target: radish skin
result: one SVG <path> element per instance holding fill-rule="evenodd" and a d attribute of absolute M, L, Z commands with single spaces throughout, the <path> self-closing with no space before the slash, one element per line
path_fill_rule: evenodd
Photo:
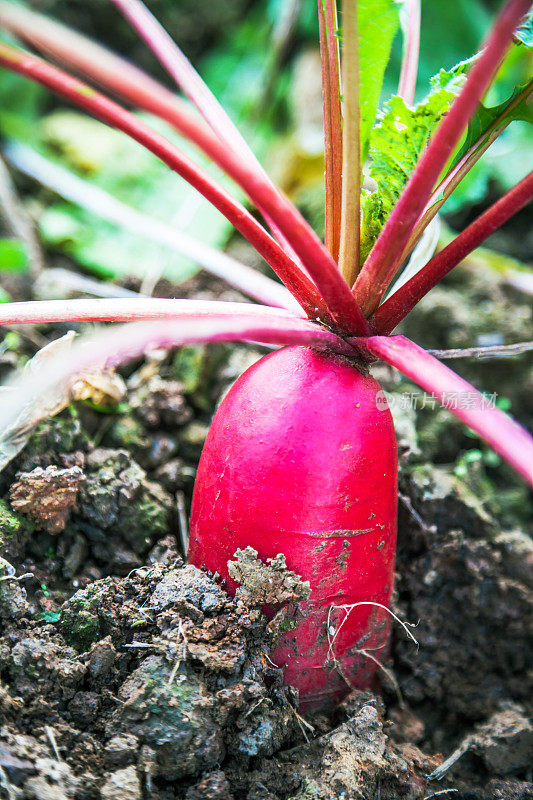
<path fill-rule="evenodd" d="M 348 615 L 338 607 L 368 601 L 389 607 L 393 585 L 397 503 L 397 450 L 392 418 L 378 383 L 358 370 L 348 359 L 293 345 L 270 354 L 252 366 L 233 386 L 214 417 L 201 458 L 193 497 L 189 561 L 195 565 L 220 574 L 230 594 L 238 587 L 228 574 L 227 562 L 233 560 L 236 549 L 252 546 L 263 561 L 283 552 L 288 567 L 310 582 L 311 597 L 292 612 L 295 627 L 282 635 L 269 657 L 284 670 L 284 681 L 300 689 L 300 708 L 306 711 L 332 707 L 354 687 L 363 688 L 371 683 L 378 666 L 361 651 L 366 650 L 379 659 L 385 654 L 391 619 L 385 609 L 369 605 L 354 608 Z"/>

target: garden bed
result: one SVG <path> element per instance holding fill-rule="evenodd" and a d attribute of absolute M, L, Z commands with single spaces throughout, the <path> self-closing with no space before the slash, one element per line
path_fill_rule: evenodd
<path fill-rule="evenodd" d="M 394 613 L 413 624 L 418 649 L 399 626 L 375 692 L 354 691 L 331 715 L 302 718 L 295 691 L 281 684 L 281 675 L 267 656 L 277 630 L 259 612 L 263 600 L 261 577 L 284 592 L 279 563 L 231 600 L 216 580 L 183 563 L 185 529 L 194 473 L 211 415 L 231 382 L 262 354 L 252 346 L 192 348 L 173 354 L 155 353 L 123 372 L 124 392 L 113 410 L 77 403 L 55 418 L 43 421 L 23 450 L 0 475 L 2 553 L 0 668 L 0 797 L 39 800 L 247 798 L 248 800 L 304 800 L 304 798 L 424 799 L 434 796 L 464 800 L 522 800 L 533 797 L 531 712 L 531 540 L 526 536 L 528 492 L 510 471 L 490 459 L 445 412 L 430 412 L 387 367 L 376 368 L 384 388 L 392 392 L 401 454 L 399 542 Z M 429 297 L 409 322 L 415 326 L 432 301 L 442 330 L 455 330 L 455 342 L 468 335 L 471 343 L 489 326 L 490 318 L 471 316 L 461 330 L 460 306 L 453 297 L 489 294 L 495 312 L 507 317 L 505 304 L 515 300 L 512 340 L 530 338 L 527 315 L 520 325 L 515 298 L 500 281 L 487 282 L 476 268 L 463 268 L 433 301 Z M 478 382 L 499 390 L 522 417 L 526 407 L 527 386 L 511 377 L 525 371 L 527 356 L 497 362 L 500 386 L 494 384 L 494 362 L 465 361 L 462 366 Z M 3 374 L 9 374 L 21 353 L 35 350 L 35 338 L 52 332 L 42 327 L 3 354 Z M 459 747 L 465 752 L 439 782 L 427 777 Z M 189 287 L 194 295 L 217 296 L 217 284 L 196 278 Z M 452 346 L 435 328 L 426 344 Z"/>

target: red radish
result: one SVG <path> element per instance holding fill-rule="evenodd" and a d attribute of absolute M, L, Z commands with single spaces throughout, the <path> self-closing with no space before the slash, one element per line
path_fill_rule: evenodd
<path fill-rule="evenodd" d="M 38 376 L 28 370 L 0 407 L 0 460 L 12 457 L 12 431 L 37 419 L 32 403 L 84 373 L 82 368 L 111 366 L 142 354 L 148 346 L 170 347 L 193 343 L 242 340 L 289 346 L 262 359 L 236 383 L 216 415 L 201 459 L 193 501 L 191 562 L 220 573 L 230 591 L 236 591 L 226 568 L 238 548 L 253 546 L 264 560 L 283 552 L 289 567 L 311 583 L 311 595 L 271 656 L 284 670 L 285 680 L 299 687 L 303 708 L 329 707 L 352 687 L 370 684 L 387 644 L 394 563 L 397 460 L 391 416 L 378 384 L 359 365 L 380 358 L 409 377 L 482 437 L 533 485 L 533 440 L 527 432 L 452 371 L 405 337 L 389 335 L 419 300 L 468 253 L 533 198 L 532 172 L 405 282 L 393 284 L 398 271 L 438 209 L 483 152 L 513 118 L 507 111 L 531 98 L 532 83 L 517 88 L 496 120 L 483 126 L 464 153 L 459 147 L 463 136 L 503 59 L 532 0 L 507 0 L 463 84 L 422 152 L 393 209 L 380 222 L 368 257 L 361 253 L 361 164 L 370 143 L 361 138 L 362 109 L 375 101 L 356 65 L 366 46 L 384 71 L 393 38 L 376 49 L 363 29 L 374 21 L 357 2 L 343 3 L 342 65 L 336 37 L 338 2 L 318 0 L 324 93 L 326 242 L 322 242 L 300 213 L 272 183 L 226 113 L 177 47 L 139 0 L 112 0 L 138 31 L 200 113 L 201 120 L 165 88 L 113 54 L 26 9 L 0 0 L 0 24 L 131 104 L 167 120 L 241 187 L 266 221 L 273 235 L 227 190 L 149 124 L 64 71 L 20 49 L 0 42 L 0 64 L 44 85 L 139 142 L 204 195 L 245 236 L 283 280 L 294 301 L 265 275 L 258 285 L 247 270 L 192 239 L 178 241 L 207 268 L 226 277 L 250 295 L 288 310 L 227 303 L 141 299 L 5 304 L 0 311 L 0 323 L 82 320 L 149 319 L 79 343 Z M 21 170 L 83 206 L 169 244 L 168 229 L 99 191 L 97 199 L 70 177 L 10 147 L 10 158 Z M 420 0 L 410 0 L 399 93 L 409 102 L 415 94 L 420 17 Z M 449 397 L 467 394 L 468 404 L 449 405 Z"/>
<path fill-rule="evenodd" d="M 384 648 L 389 630 L 389 615 L 377 606 L 360 606 L 347 613 L 334 608 L 364 601 L 390 605 L 393 582 L 396 531 L 397 455 L 393 421 L 378 383 L 343 357 L 321 353 L 305 347 L 288 347 L 264 357 L 240 377 L 222 403 L 212 423 L 199 465 L 191 517 L 190 562 L 218 573 L 227 581 L 227 588 L 234 593 L 236 585 L 228 575 L 227 563 L 238 549 L 251 545 L 263 560 L 283 552 L 289 568 L 311 583 L 310 600 L 300 606 L 297 627 L 283 636 L 271 658 L 284 669 L 285 681 L 299 688 L 302 708 L 317 708 L 342 698 L 352 686 L 365 687 L 371 682 L 377 665 L 358 651 Z"/>

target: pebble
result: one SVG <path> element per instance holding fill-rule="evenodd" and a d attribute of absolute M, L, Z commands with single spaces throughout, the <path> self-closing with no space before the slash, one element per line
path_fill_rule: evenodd
<path fill-rule="evenodd" d="M 134 766 L 130 766 L 124 769 L 119 770 L 111 774 L 106 782 L 101 789 L 101 796 L 102 800 L 141 800 L 141 786 Z"/>

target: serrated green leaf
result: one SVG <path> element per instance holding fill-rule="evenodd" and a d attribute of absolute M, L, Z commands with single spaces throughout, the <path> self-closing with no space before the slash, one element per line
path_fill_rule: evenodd
<path fill-rule="evenodd" d="M 465 140 L 456 158 L 455 163 L 461 159 L 466 152 L 482 143 L 492 128 L 502 129 L 513 121 L 521 120 L 526 122 L 533 123 L 533 78 L 532 80 L 515 88 L 511 96 L 501 103 L 490 107 L 480 104 L 476 113 L 469 123 Z"/>
<path fill-rule="evenodd" d="M 431 89 L 427 97 L 413 108 L 408 107 L 402 98 L 394 96 L 385 104 L 371 133 L 369 155 L 371 160 L 370 175 L 378 184 L 377 192 L 364 194 L 362 199 L 363 217 L 361 243 L 361 257 L 364 261 L 412 172 L 422 152 L 442 117 L 447 113 L 453 100 L 463 86 L 468 68 L 473 63 L 471 59 L 461 62 L 449 71 L 442 70 L 431 79 Z"/>

